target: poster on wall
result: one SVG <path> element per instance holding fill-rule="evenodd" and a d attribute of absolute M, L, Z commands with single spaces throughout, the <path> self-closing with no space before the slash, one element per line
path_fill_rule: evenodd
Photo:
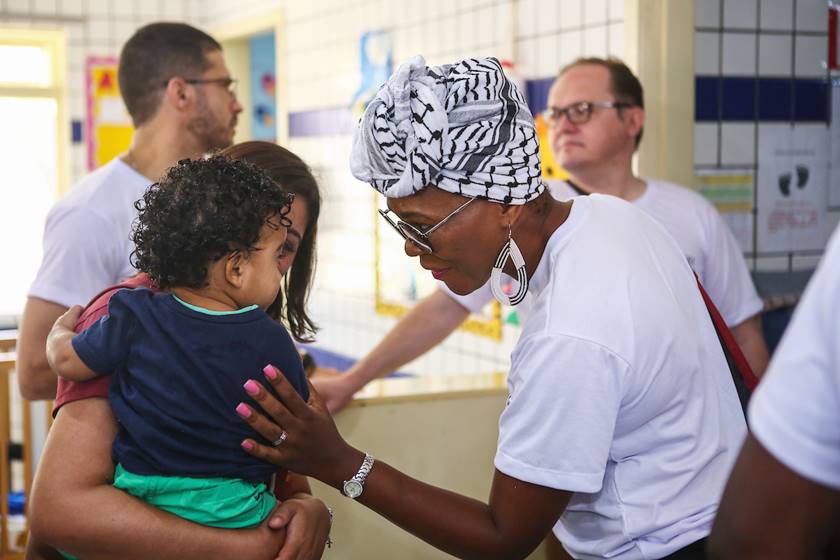
<path fill-rule="evenodd" d="M 828 166 L 828 132 L 825 125 L 785 125 L 761 125 L 759 131 L 758 170 L 758 252 L 787 252 L 823 249 L 826 241 L 826 226 Z"/>
<path fill-rule="evenodd" d="M 393 41 L 391 32 L 386 30 L 373 30 L 364 32 L 359 39 L 359 84 L 350 101 L 350 108 L 353 114 L 357 118 L 361 116 L 370 100 L 374 98 L 382 84 L 386 82 L 389 77 L 393 72 Z"/>
<path fill-rule="evenodd" d="M 835 80 L 831 89 L 832 106 L 831 111 L 831 121 L 829 132 L 830 166 L 829 197 L 829 206 L 834 209 L 840 208 L 840 80 Z"/>
<path fill-rule="evenodd" d="M 101 166 L 128 149 L 133 132 L 132 123 L 121 98 L 117 76 L 118 61 L 116 57 L 88 57 L 85 64 L 86 87 L 86 130 L 88 161 L 88 169 L 92 170 Z"/>
<path fill-rule="evenodd" d="M 277 135 L 276 67 L 275 48 L 275 37 L 273 32 L 253 37 L 249 41 L 250 58 L 251 124 L 251 131 L 252 139 L 275 142 Z"/>
<path fill-rule="evenodd" d="M 747 253 L 754 253 L 754 174 L 752 169 L 705 169 L 696 171 L 695 182 L 695 189 L 714 205 L 732 232 L 742 252 Z"/>

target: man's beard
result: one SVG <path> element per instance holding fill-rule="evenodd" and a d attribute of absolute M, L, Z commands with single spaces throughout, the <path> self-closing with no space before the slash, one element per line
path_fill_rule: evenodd
<path fill-rule="evenodd" d="M 196 116 L 187 123 L 186 128 L 200 143 L 205 153 L 213 152 L 227 147 L 231 145 L 232 141 L 229 135 L 230 127 L 224 127 L 206 116 Z"/>

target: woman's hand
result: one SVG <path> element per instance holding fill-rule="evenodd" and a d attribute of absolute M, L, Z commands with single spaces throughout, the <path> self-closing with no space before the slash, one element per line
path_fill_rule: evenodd
<path fill-rule="evenodd" d="M 331 516 L 327 507 L 322 501 L 308 494 L 297 494 L 292 498 L 283 502 L 272 514 L 268 524 L 273 529 L 277 530 L 286 529 L 286 539 L 275 560 L 317 560 L 321 558 L 328 539 L 331 525 Z"/>
<path fill-rule="evenodd" d="M 265 377 L 280 397 L 282 402 L 273 397 L 260 383 L 250 379 L 245 385 L 245 390 L 267 414 L 267 418 L 244 403 L 237 406 L 236 411 L 253 429 L 269 441 L 274 442 L 273 446 L 263 445 L 252 439 L 242 441 L 243 450 L 262 460 L 287 469 L 298 474 L 310 476 L 338 488 L 357 471 L 363 460 L 364 454 L 354 449 L 343 440 L 321 397 L 310 383 L 310 403 L 304 402 L 295 390 L 277 369 L 269 365 L 264 369 Z"/>

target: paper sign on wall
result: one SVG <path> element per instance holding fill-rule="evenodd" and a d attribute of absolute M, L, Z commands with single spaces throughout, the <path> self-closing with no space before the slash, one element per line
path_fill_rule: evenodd
<path fill-rule="evenodd" d="M 118 60 L 114 57 L 88 57 L 86 64 L 86 101 L 87 109 L 86 124 L 88 156 L 88 170 L 94 170 L 128 149 L 133 132 L 132 124 L 121 97 L 117 77 Z"/>
<path fill-rule="evenodd" d="M 711 170 L 697 170 L 695 184 L 697 191 L 716 207 L 735 237 L 742 252 L 747 253 L 754 253 L 754 217 L 753 213 L 754 203 L 754 177 L 752 169 L 745 169 L 741 170 L 731 169 L 724 170 L 715 169 Z"/>
<path fill-rule="evenodd" d="M 758 252 L 787 252 L 823 249 L 826 241 L 826 211 L 828 171 L 828 132 L 825 125 L 783 125 L 760 125 L 759 135 L 758 188 Z"/>

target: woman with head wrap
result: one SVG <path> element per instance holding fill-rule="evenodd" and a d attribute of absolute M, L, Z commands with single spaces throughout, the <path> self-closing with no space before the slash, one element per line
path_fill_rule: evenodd
<path fill-rule="evenodd" d="M 305 404 L 271 367 L 265 375 L 285 400 L 282 405 L 261 389 L 256 398 L 273 420 L 252 413 L 247 421 L 265 437 L 284 442 L 269 448 L 247 439 L 242 446 L 257 456 L 331 484 L 426 541 L 460 558 L 524 558 L 552 528 L 574 558 L 700 558 L 727 475 L 745 435 L 744 419 L 723 353 L 690 269 L 675 241 L 652 219 L 619 198 L 595 195 L 561 203 L 542 191 L 535 125 L 519 92 L 506 79 L 496 59 L 468 59 L 452 65 L 429 68 L 419 56 L 396 71 L 367 108 L 354 137 L 351 165 L 354 175 L 387 196 L 388 209 L 381 214 L 405 239 L 405 251 L 457 294 L 469 294 L 490 279 L 497 299 L 514 305 L 529 291 L 536 302 L 514 351 L 508 381 L 510 397 L 501 418 L 493 484 L 488 505 L 423 484 L 349 446 L 341 437 L 317 394 Z M 503 273 L 518 280 L 513 294 L 506 294 L 500 282 Z"/>

